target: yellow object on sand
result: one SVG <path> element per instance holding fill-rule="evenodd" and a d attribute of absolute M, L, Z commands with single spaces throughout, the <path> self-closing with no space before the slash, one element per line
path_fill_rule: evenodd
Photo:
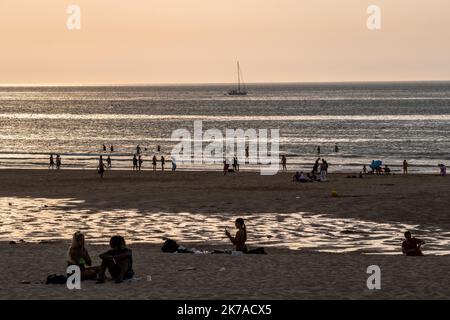
<path fill-rule="evenodd" d="M 334 197 L 338 197 L 338 193 L 334 190 L 331 191 L 331 196 Z"/>

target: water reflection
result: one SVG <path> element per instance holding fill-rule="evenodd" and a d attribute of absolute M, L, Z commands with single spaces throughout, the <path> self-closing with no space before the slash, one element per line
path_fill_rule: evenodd
<path fill-rule="evenodd" d="M 222 244 L 227 243 L 224 233 L 224 227 L 232 227 L 235 216 L 215 213 L 207 214 L 179 213 L 150 213 L 134 210 L 92 211 L 79 209 L 80 200 L 70 199 L 21 198 L 0 198 L 0 240 L 5 241 L 22 239 L 31 242 L 44 240 L 69 239 L 76 230 L 83 230 L 92 243 L 106 243 L 111 235 L 118 233 L 123 235 L 131 242 L 161 243 L 161 236 L 168 236 L 183 242 L 196 242 L 206 244 Z M 247 221 L 249 232 L 250 244 L 287 247 L 293 249 L 304 249 L 328 252 L 355 252 L 393 254 L 399 253 L 404 230 L 411 230 L 413 234 L 425 240 L 427 244 L 424 248 L 426 254 L 444 255 L 450 253 L 450 232 L 434 227 L 423 228 L 418 226 L 399 223 L 383 223 L 352 219 L 334 218 L 324 215 L 300 212 L 302 213 L 272 214 L 250 214 L 241 216 Z"/>

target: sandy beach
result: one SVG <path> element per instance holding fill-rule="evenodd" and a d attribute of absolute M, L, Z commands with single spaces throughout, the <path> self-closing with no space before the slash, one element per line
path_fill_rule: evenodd
<path fill-rule="evenodd" d="M 0 251 L 5 258 L 0 260 L 0 267 L 9 271 L 0 276 L 0 299 L 100 298 L 149 299 L 361 299 L 441 299 L 450 297 L 448 274 L 450 263 L 448 243 L 450 224 L 448 213 L 450 179 L 432 175 L 416 175 L 366 176 L 362 179 L 347 178 L 348 174 L 331 174 L 327 183 L 292 183 L 290 172 L 268 177 L 249 172 L 223 176 L 221 172 L 150 172 L 110 171 L 101 181 L 95 171 L 1 170 L 0 175 L 0 191 L 2 224 Z M 168 218 L 187 213 L 207 218 L 203 221 L 193 220 L 185 225 L 175 238 L 181 243 L 204 249 L 231 247 L 226 242 L 215 239 L 199 241 L 189 233 L 202 234 L 202 230 L 210 230 L 208 217 L 222 214 L 218 221 L 231 228 L 233 219 L 241 215 L 254 217 L 279 214 L 278 223 L 272 228 L 259 230 L 257 224 L 248 219 L 250 244 L 267 246 L 268 255 L 229 256 L 225 255 L 179 255 L 161 253 L 159 234 L 149 243 L 141 243 L 138 236 L 133 241 L 133 231 L 141 235 L 145 230 L 132 230 L 133 224 L 127 224 L 125 230 L 109 228 L 104 233 L 119 232 L 132 243 L 137 280 L 133 283 L 96 285 L 92 282 L 85 282 L 81 291 L 68 291 L 65 286 L 39 284 L 51 273 L 64 273 L 66 254 L 72 229 L 78 225 L 69 216 L 81 212 L 87 220 L 92 213 L 120 212 L 134 211 L 149 219 L 154 229 L 148 228 L 148 233 L 171 234 L 164 226 L 170 222 L 161 220 L 158 226 L 151 217 L 162 212 L 173 214 Z M 399 250 L 396 255 L 384 253 L 382 247 L 377 255 L 364 254 L 364 248 L 336 253 L 302 247 L 302 233 L 279 233 L 279 238 L 265 242 L 262 233 L 271 231 L 274 236 L 279 228 L 290 229 L 292 225 L 283 225 L 284 216 L 299 212 L 318 214 L 336 221 L 363 221 L 367 224 L 400 226 L 391 230 L 394 234 L 386 243 Z M 57 207 L 66 214 L 49 227 L 64 230 L 65 218 L 70 226 L 59 241 L 39 243 L 39 237 L 33 237 L 39 226 L 32 227 L 40 212 L 44 214 L 52 208 L 52 199 L 73 199 L 69 206 Z M 426 248 L 433 248 L 433 253 L 423 258 L 405 257 L 399 255 L 402 237 L 401 224 L 412 225 L 418 230 L 428 230 L 423 236 L 432 238 L 434 232 L 441 234 Z M 361 234 L 356 230 L 344 230 L 319 239 L 326 242 L 320 249 L 347 241 L 345 234 L 369 237 L 373 227 Z M 367 267 L 373 264 L 379 265 L 382 272 L 382 289 L 370 291 L 366 288 Z M 95 264 L 99 263 L 98 254 L 106 249 L 106 245 L 90 243 L 89 235 L 102 232 L 87 229 L 87 245 Z M 19 203 L 34 203 L 35 199 L 46 199 L 39 203 L 43 207 L 19 206 Z M 290 243 L 289 248 L 295 248 L 294 238 L 300 250 L 283 249 L 284 236 Z M 24 229 L 13 223 L 11 215 L 26 219 L 21 221 Z M 337 191 L 337 197 L 331 197 L 331 190 Z M 81 218 L 77 223 L 85 227 Z M 263 225 L 265 220 L 256 220 Z M 96 225 L 87 225 L 94 230 Z"/>

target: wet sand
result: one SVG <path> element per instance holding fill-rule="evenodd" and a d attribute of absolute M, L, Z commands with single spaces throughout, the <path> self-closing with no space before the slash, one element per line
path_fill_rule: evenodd
<path fill-rule="evenodd" d="M 80 293 L 69 291 L 63 286 L 47 286 L 37 283 L 52 273 L 64 273 L 68 241 L 47 244 L 29 243 L 36 239 L 30 236 L 25 243 L 10 244 L 2 242 L 0 248 L 3 257 L 0 261 L 0 268 L 12 271 L 0 276 L 0 298 L 129 298 L 174 299 L 231 298 L 310 299 L 314 298 L 349 299 L 358 298 L 369 299 L 388 298 L 438 299 L 450 297 L 448 274 L 450 266 L 450 256 L 403 257 L 398 255 L 364 255 L 359 252 L 335 254 L 302 250 L 291 250 L 269 247 L 267 256 L 243 256 L 239 257 L 206 255 L 199 256 L 162 254 L 159 250 L 160 245 L 133 243 L 132 247 L 135 254 L 135 270 L 139 278 L 136 282 L 117 285 L 110 283 L 100 286 L 87 282 Z M 238 215 L 287 214 L 306 212 L 342 219 L 359 219 L 377 224 L 398 223 L 414 226 L 418 229 L 438 230 L 448 239 L 450 227 L 450 218 L 448 214 L 450 178 L 431 175 L 366 176 L 362 179 L 348 179 L 346 174 L 329 174 L 329 183 L 291 183 L 292 173 L 281 173 L 275 176 L 261 176 L 257 173 L 245 173 L 223 176 L 221 172 L 148 172 L 110 171 L 101 182 L 95 171 L 0 170 L 0 198 L 11 200 L 29 198 L 30 203 L 36 199 L 74 199 L 70 206 L 63 208 L 69 220 L 71 211 L 82 211 L 86 216 L 99 211 L 131 210 L 149 215 L 163 212 L 200 214 L 204 216 L 220 213 L 224 216 L 223 223 L 231 227 L 232 220 Z M 366 289 L 366 267 L 372 264 L 380 265 L 382 272 L 382 290 L 372 291 Z M 189 224 L 177 240 L 183 243 L 193 241 L 189 237 Z M 107 247 L 89 244 L 89 248 L 94 258 Z M 15 204 L 2 202 L 3 220 Z M 2 224 L 2 241 L 8 240 L 8 233 Z M 201 240 L 196 247 L 208 247 L 210 243 Z M 158 227 L 165 233 L 165 220 Z M 338 197 L 331 197 L 331 190 L 336 190 Z M 197 270 L 180 270 L 192 266 Z M 202 222 L 197 222 L 196 227 L 202 229 Z M 27 223 L 33 223 L 33 214 Z M 399 246 L 402 238 L 400 233 L 398 239 Z M 72 231 L 68 229 L 66 240 Z M 20 284 L 21 280 L 32 284 Z M 216 246 L 225 247 L 225 243 Z"/>

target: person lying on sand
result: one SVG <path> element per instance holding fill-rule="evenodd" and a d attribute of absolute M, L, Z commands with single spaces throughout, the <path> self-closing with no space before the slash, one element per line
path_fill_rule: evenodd
<path fill-rule="evenodd" d="M 76 265 L 80 268 L 81 272 L 81 280 L 95 280 L 100 270 L 100 267 L 91 267 L 92 261 L 90 257 L 88 252 L 85 247 L 85 238 L 83 234 L 78 230 L 73 236 L 71 245 L 68 252 L 68 266 L 72 265 Z"/>
<path fill-rule="evenodd" d="M 421 250 L 421 245 L 426 243 L 425 242 L 419 239 L 417 239 L 411 236 L 411 232 L 407 231 L 404 233 L 405 239 L 402 245 L 402 253 L 408 256 L 423 256 L 423 254 Z"/>
<path fill-rule="evenodd" d="M 111 276 L 116 283 L 119 283 L 125 280 L 133 278 L 134 274 L 132 267 L 132 251 L 126 247 L 124 238 L 120 236 L 113 236 L 110 240 L 110 245 L 112 249 L 100 255 L 102 262 L 100 269 L 99 279 L 96 283 L 104 283 L 106 270 L 110 272 Z"/>

